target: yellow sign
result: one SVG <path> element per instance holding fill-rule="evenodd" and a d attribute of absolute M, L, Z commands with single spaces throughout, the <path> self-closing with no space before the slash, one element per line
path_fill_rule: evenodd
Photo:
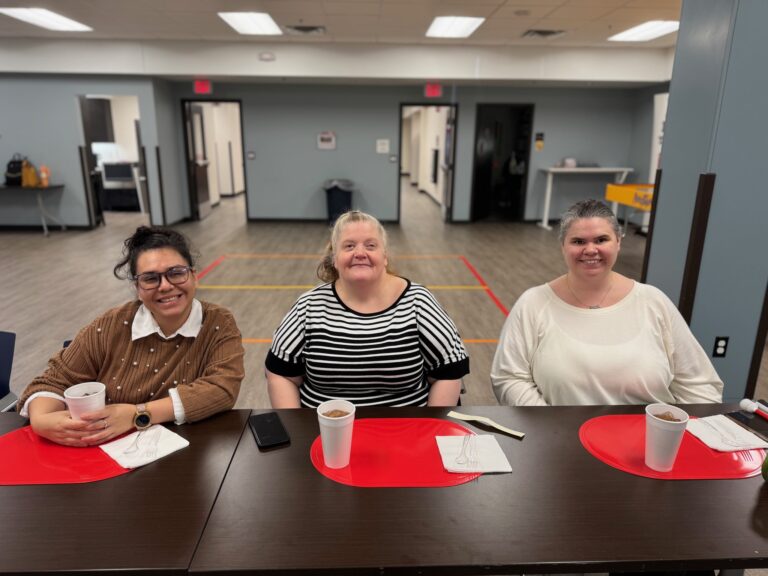
<path fill-rule="evenodd" d="M 646 212 L 650 211 L 652 207 L 653 191 L 653 184 L 608 184 L 606 187 L 605 197 L 608 202 L 616 202 Z"/>

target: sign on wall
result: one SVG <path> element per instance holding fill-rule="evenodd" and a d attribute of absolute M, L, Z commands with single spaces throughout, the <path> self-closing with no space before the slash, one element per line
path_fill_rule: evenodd
<path fill-rule="evenodd" d="M 317 136 L 317 148 L 320 150 L 336 150 L 336 137 L 335 132 L 331 131 L 322 131 Z"/>

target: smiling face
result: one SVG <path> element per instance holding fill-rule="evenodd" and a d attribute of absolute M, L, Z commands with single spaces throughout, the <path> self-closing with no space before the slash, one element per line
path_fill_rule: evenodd
<path fill-rule="evenodd" d="M 387 263 L 386 248 L 375 224 L 371 222 L 364 221 L 348 223 L 342 230 L 334 250 L 334 265 L 342 282 L 351 284 L 366 283 L 374 283 L 381 279 L 386 271 Z"/>
<path fill-rule="evenodd" d="M 575 219 L 565 235 L 562 247 L 563 256 L 570 273 L 578 277 L 587 278 L 610 273 L 616 261 L 620 248 L 620 241 L 610 223 L 603 218 L 598 217 Z"/>
<path fill-rule="evenodd" d="M 141 253 L 136 260 L 136 275 L 152 272 L 161 274 L 159 287 L 148 289 L 137 286 L 138 297 L 156 320 L 165 335 L 171 334 L 180 328 L 189 316 L 196 290 L 197 280 L 194 271 L 190 271 L 188 279 L 181 284 L 173 285 L 162 274 L 171 268 L 191 266 L 174 248 L 149 249 Z"/>

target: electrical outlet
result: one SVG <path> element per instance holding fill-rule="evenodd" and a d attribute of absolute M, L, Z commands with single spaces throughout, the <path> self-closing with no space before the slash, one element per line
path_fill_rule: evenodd
<path fill-rule="evenodd" d="M 720 358 L 725 357 L 728 345 L 729 337 L 719 336 L 715 337 L 715 342 L 712 356 L 715 358 Z"/>

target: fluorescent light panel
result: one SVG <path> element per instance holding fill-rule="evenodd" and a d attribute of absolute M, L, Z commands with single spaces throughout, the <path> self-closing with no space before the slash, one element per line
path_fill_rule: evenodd
<path fill-rule="evenodd" d="M 435 18 L 425 36 L 431 37 L 444 38 L 467 38 L 484 22 L 485 18 L 475 17 L 449 16 L 440 16 Z"/>
<path fill-rule="evenodd" d="M 38 8 L 0 8 L 0 13 L 8 16 L 49 30 L 73 32 L 91 31 L 91 28 L 81 23 L 46 9 Z"/>
<path fill-rule="evenodd" d="M 677 31 L 679 27 L 679 21 L 649 21 L 610 37 L 608 41 L 633 42 L 638 42 L 649 41 L 657 38 Z"/>
<path fill-rule="evenodd" d="M 256 12 L 219 12 L 218 15 L 231 27 L 240 34 L 247 35 L 283 35 L 282 31 L 269 14 Z"/>

